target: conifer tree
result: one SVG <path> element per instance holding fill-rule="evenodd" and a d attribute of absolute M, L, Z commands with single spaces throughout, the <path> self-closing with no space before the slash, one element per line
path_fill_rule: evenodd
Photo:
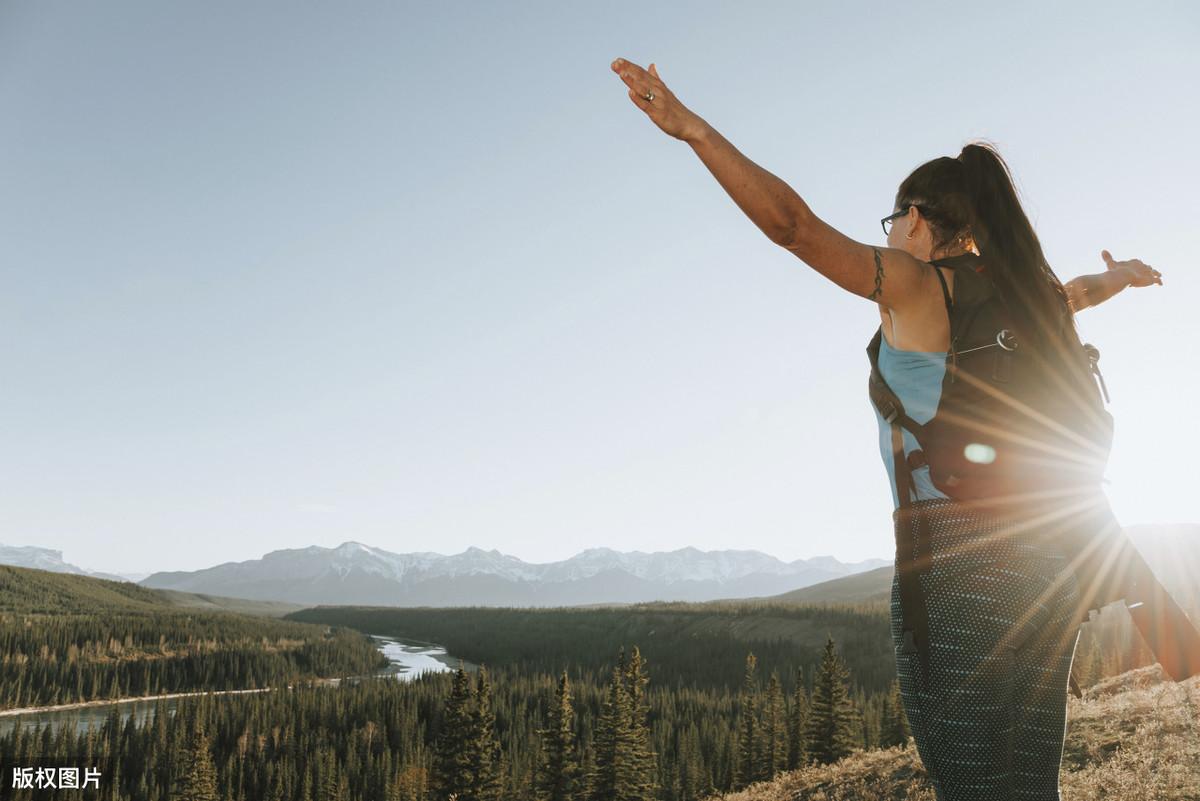
<path fill-rule="evenodd" d="M 825 645 L 819 671 L 814 684 L 807 730 L 810 750 L 814 758 L 823 765 L 833 762 L 851 753 L 858 741 L 857 720 L 847 686 L 848 672 L 836 651 L 833 637 L 829 636 Z"/>
<path fill-rule="evenodd" d="M 276 773 L 270 784 L 270 788 L 268 797 L 268 801 L 283 801 L 284 797 L 284 779 Z"/>
<path fill-rule="evenodd" d="M 893 679 L 889 692 L 883 699 L 881 722 L 880 747 L 887 748 L 907 744 L 910 733 L 906 716 L 904 710 L 898 679 Z"/>
<path fill-rule="evenodd" d="M 504 778 L 501 747 L 495 730 L 496 723 L 491 682 L 485 666 L 481 665 L 478 669 L 471 742 L 469 750 L 473 783 L 471 795 L 462 801 L 500 801 L 503 791 Z"/>
<path fill-rule="evenodd" d="M 579 768 L 576 755 L 574 723 L 574 713 L 567 670 L 562 671 L 554 701 L 549 711 L 549 723 L 546 728 L 538 730 L 542 745 L 542 756 L 538 766 L 535 781 L 536 798 L 540 801 L 575 801 L 577 790 Z"/>
<path fill-rule="evenodd" d="M 1094 643 L 1093 645 L 1089 661 L 1087 674 L 1088 678 L 1086 684 L 1081 683 L 1081 686 L 1092 686 L 1105 678 L 1104 666 L 1101 651 Z"/>
<path fill-rule="evenodd" d="M 619 666 L 613 669 L 609 685 L 593 735 L 594 762 L 588 776 L 588 801 L 611 801 L 617 797 L 620 780 L 627 772 L 627 752 L 629 720 L 627 692 L 622 672 L 624 662 L 623 653 Z"/>
<path fill-rule="evenodd" d="M 321 771 L 317 796 L 322 801 L 348 801 L 349 790 L 347 778 L 343 775 L 335 753 L 331 748 L 323 748 L 318 757 L 318 763 Z"/>
<path fill-rule="evenodd" d="M 580 770 L 577 797 L 586 801 L 591 798 L 592 784 L 593 778 L 596 774 L 596 768 L 594 748 L 581 749 Z"/>
<path fill-rule="evenodd" d="M 807 725 L 810 703 L 803 675 L 803 669 L 798 666 L 792 704 L 789 711 L 788 730 L 789 737 L 788 760 L 788 769 L 795 769 L 807 763 L 809 758 L 809 750 L 807 740 Z"/>
<path fill-rule="evenodd" d="M 623 801 L 651 801 L 657 797 L 657 770 L 656 755 L 652 749 L 649 719 L 649 704 L 647 690 L 649 679 L 645 672 L 645 662 L 636 644 L 632 649 L 624 676 L 629 704 L 629 716 L 628 777 L 625 787 L 618 787 L 618 800 Z"/>
<path fill-rule="evenodd" d="M 314 801 L 312 790 L 312 771 L 302 768 L 303 772 L 301 783 L 300 801 Z"/>
<path fill-rule="evenodd" d="M 865 694 L 860 687 L 856 692 L 851 695 L 851 707 L 854 735 L 854 747 L 860 749 L 875 747 L 878 737 L 877 729 L 873 731 L 871 726 L 872 722 L 864 712 L 867 703 Z"/>
<path fill-rule="evenodd" d="M 197 723 L 192 736 L 178 792 L 173 796 L 180 801 L 218 801 L 216 782 L 217 774 L 211 755 L 208 736 L 202 725 Z"/>
<path fill-rule="evenodd" d="M 740 698 L 741 714 L 735 771 L 735 787 L 744 787 L 759 779 L 759 734 L 757 701 L 758 691 L 756 671 L 757 660 L 752 652 L 747 655 Z"/>
<path fill-rule="evenodd" d="M 474 726 L 474 699 L 470 679 L 461 659 L 455 673 L 450 694 L 444 708 L 441 726 L 434 751 L 432 780 L 434 797 L 442 801 L 453 794 L 462 799 L 468 798 L 474 789 L 471 749 Z"/>
<path fill-rule="evenodd" d="M 788 746 L 784 705 L 781 685 L 776 671 L 772 671 L 762 708 L 760 761 L 758 775 L 762 780 L 769 780 L 786 767 L 787 751 Z"/>

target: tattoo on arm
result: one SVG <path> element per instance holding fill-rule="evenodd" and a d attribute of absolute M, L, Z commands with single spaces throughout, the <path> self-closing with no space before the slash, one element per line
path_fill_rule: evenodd
<path fill-rule="evenodd" d="M 881 259 L 881 254 L 877 248 L 872 247 L 875 265 L 875 287 L 867 299 L 875 300 L 881 293 L 881 284 L 883 276 L 883 269 Z"/>

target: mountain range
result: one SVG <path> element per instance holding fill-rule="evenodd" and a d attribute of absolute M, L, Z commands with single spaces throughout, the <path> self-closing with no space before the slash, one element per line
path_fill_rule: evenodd
<path fill-rule="evenodd" d="M 0 563 L 117 580 L 134 580 L 146 587 L 245 599 L 306 605 L 487 606 L 559 606 L 772 597 L 793 602 L 885 602 L 890 595 L 892 559 L 877 559 L 846 564 L 828 555 L 786 562 L 755 550 L 704 551 L 691 547 L 665 552 L 621 552 L 606 548 L 589 548 L 566 560 L 534 564 L 497 551 L 472 547 L 450 556 L 430 551 L 396 553 L 350 540 L 332 549 L 318 546 L 271 551 L 259 559 L 226 563 L 195 571 L 156 572 L 143 577 L 87 571 L 63 560 L 61 551 L 33 546 L 0 546 Z M 1200 608 L 1200 526 L 1193 524 L 1127 526 L 1126 530 L 1163 583 L 1186 608 Z"/>
<path fill-rule="evenodd" d="M 828 556 L 786 562 L 755 550 L 702 551 L 692 547 L 666 552 L 621 552 L 606 548 L 589 548 L 566 560 L 533 564 L 502 552 L 472 547 L 452 556 L 431 552 L 396 553 L 349 540 L 332 549 L 318 546 L 271 551 L 260 559 L 226 563 L 202 570 L 153 573 L 138 583 L 154 588 L 315 605 L 485 606 L 556 606 L 665 600 L 700 601 L 780 593 L 889 564 L 889 560 L 873 559 L 847 564 Z"/>

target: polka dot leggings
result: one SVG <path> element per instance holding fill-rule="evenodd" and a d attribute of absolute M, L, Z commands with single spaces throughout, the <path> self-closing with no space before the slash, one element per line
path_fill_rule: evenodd
<path fill-rule="evenodd" d="M 905 645 L 898 568 L 893 581 L 891 599 L 891 631 L 902 699 L 919 755 L 932 780 L 938 801 L 1060 801 L 1058 781 L 1066 729 L 1067 685 L 1079 631 L 1077 584 L 1064 556 L 1049 542 L 1039 541 L 1037 531 L 965 511 L 950 499 L 916 500 L 908 509 L 927 521 L 928 571 L 919 580 L 927 611 L 929 636 L 928 675 L 924 675 L 917 653 Z M 897 567 L 914 539 L 898 529 Z M 896 526 L 904 526 L 902 510 L 896 510 Z"/>

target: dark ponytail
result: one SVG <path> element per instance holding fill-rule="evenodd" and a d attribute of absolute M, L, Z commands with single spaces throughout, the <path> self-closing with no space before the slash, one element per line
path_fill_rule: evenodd
<path fill-rule="evenodd" d="M 1038 342 L 1061 342 L 1069 327 L 1073 328 L 1073 318 L 1068 307 L 1065 289 L 1046 261 L 1040 242 L 1018 199 L 1008 167 L 997 151 L 991 146 L 973 143 L 965 145 L 957 159 L 963 164 L 964 189 L 973 210 L 970 226 L 979 254 L 992 273 L 993 283 L 1028 337 Z"/>
<path fill-rule="evenodd" d="M 897 195 L 897 209 L 911 203 L 918 205 L 934 236 L 934 256 L 973 249 L 978 253 L 994 286 L 1020 328 L 1017 334 L 1036 344 L 1062 343 L 1064 337 L 1078 339 L 1064 287 L 1046 261 L 1040 242 L 1018 199 L 1008 167 L 990 142 L 967 143 L 957 158 L 940 157 L 918 167 L 901 185 Z"/>

